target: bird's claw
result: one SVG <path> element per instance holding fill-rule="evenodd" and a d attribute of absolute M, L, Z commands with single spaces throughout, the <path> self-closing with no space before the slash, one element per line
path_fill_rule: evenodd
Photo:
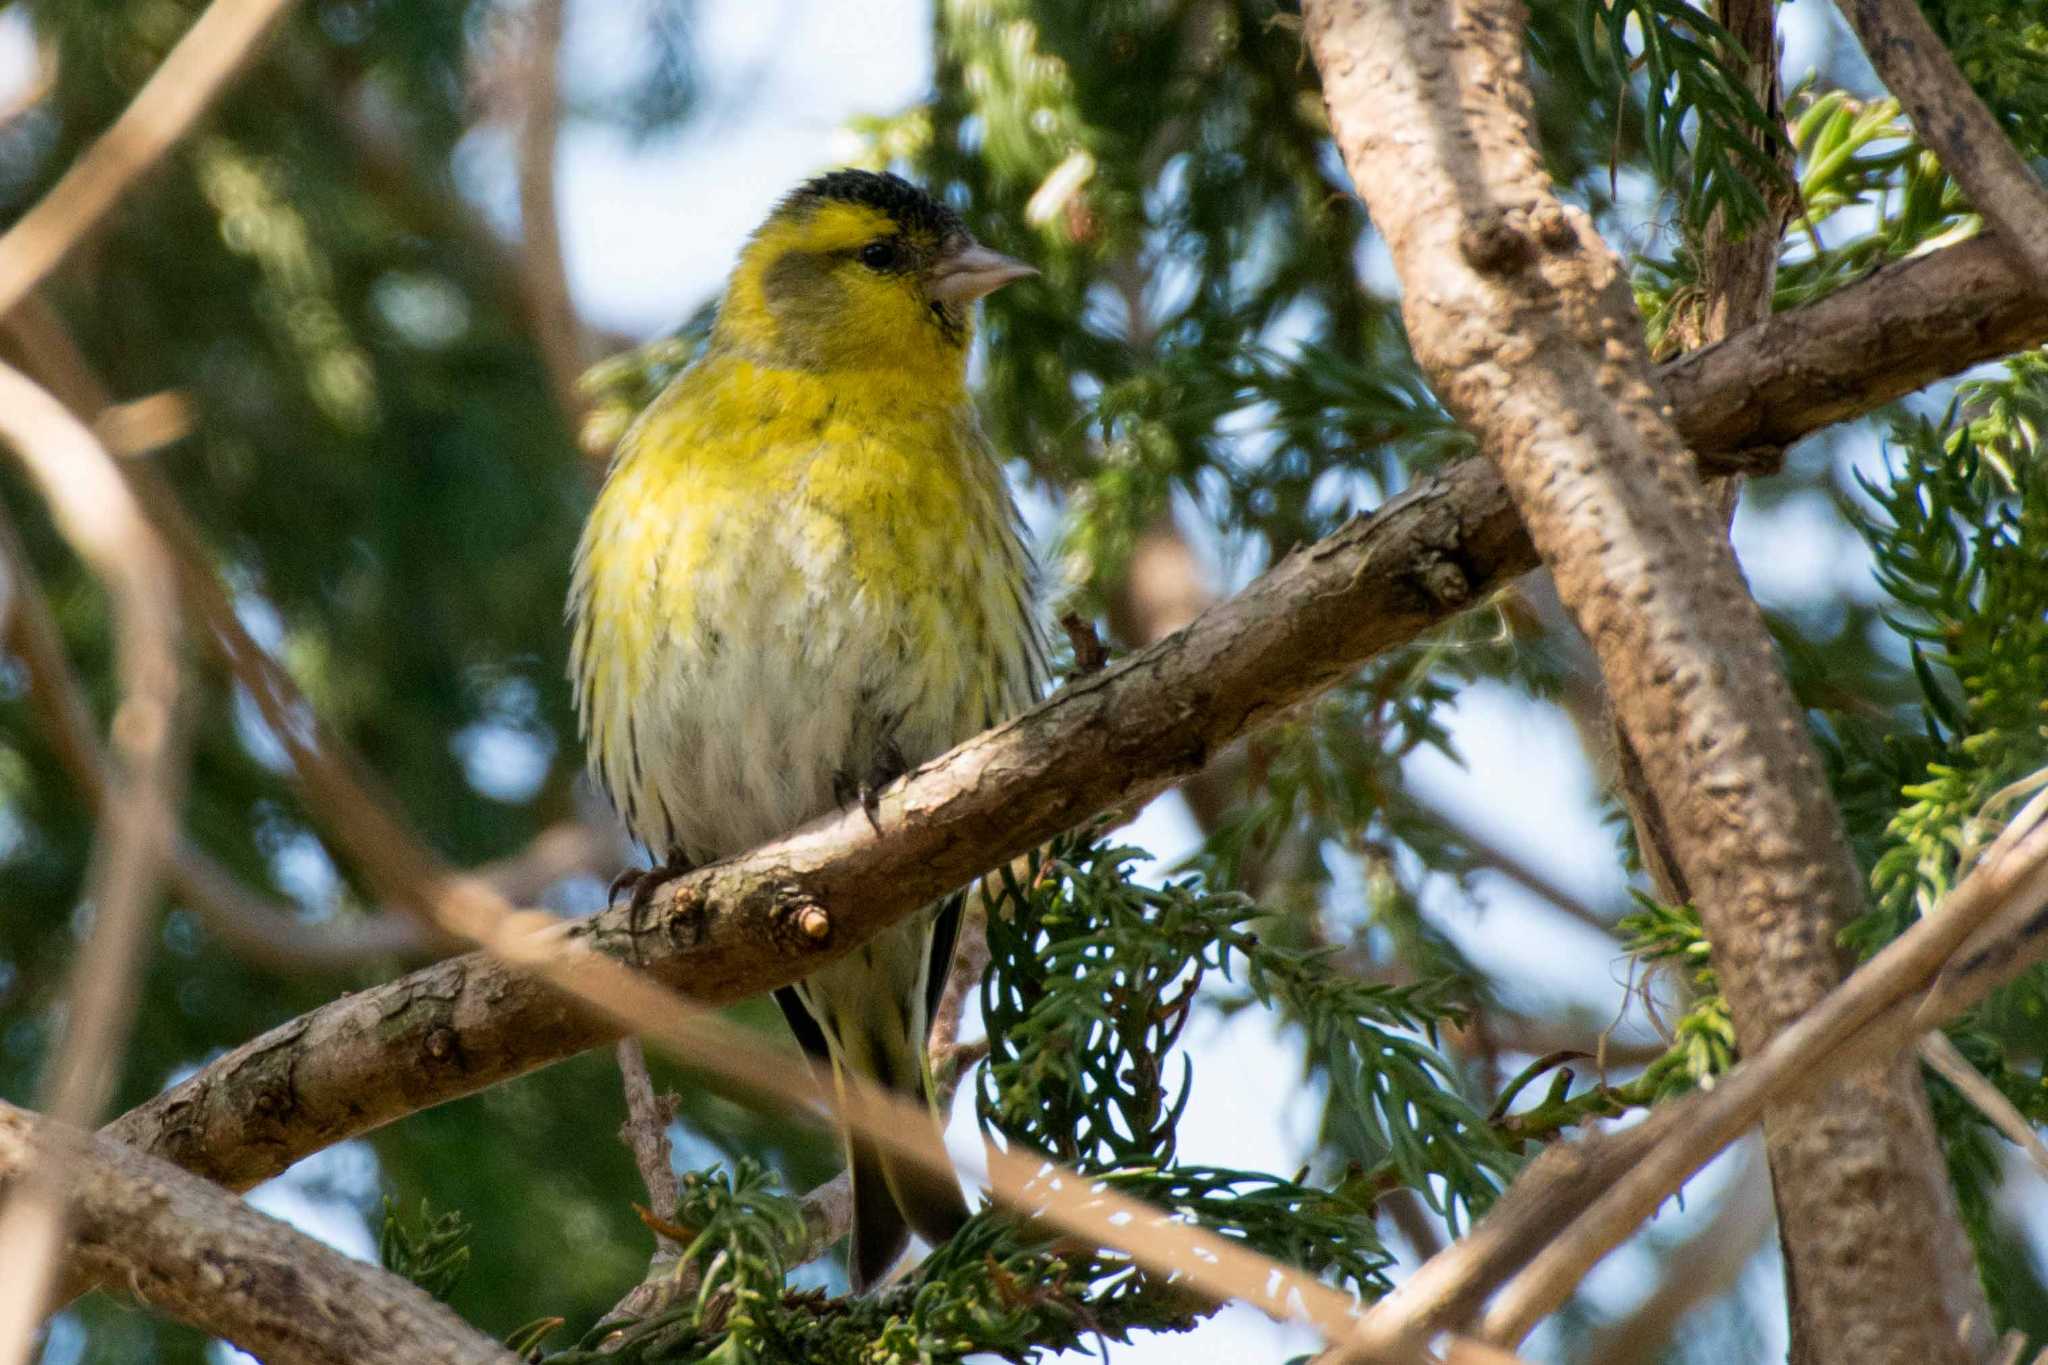
<path fill-rule="evenodd" d="M 855 780 L 843 773 L 834 778 L 834 796 L 842 807 L 857 802 L 866 817 L 871 828 L 877 835 L 882 833 L 879 821 L 881 788 L 889 778 L 879 780 Z"/>
<path fill-rule="evenodd" d="M 628 868 L 615 877 L 608 890 L 608 902 L 615 902 L 621 890 L 631 890 L 627 904 L 628 937 L 635 965 L 640 965 L 639 938 L 642 917 L 655 892 L 666 882 L 694 870 L 695 864 L 680 855 L 674 855 L 665 861 L 647 868 Z"/>
<path fill-rule="evenodd" d="M 616 902 L 622 891 L 630 891 L 629 907 L 636 916 L 647 907 L 655 893 L 663 883 L 695 870 L 695 864 L 680 856 L 675 856 L 664 862 L 645 868 L 627 868 L 615 877 L 608 890 L 608 903 Z"/>

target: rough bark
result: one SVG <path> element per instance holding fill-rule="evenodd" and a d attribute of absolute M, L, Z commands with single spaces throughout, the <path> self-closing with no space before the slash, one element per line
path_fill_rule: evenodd
<path fill-rule="evenodd" d="M 1834 931 L 1862 907 L 1862 888 L 1801 714 L 1679 434 L 1660 407 L 1623 268 L 1584 216 L 1559 203 L 1532 143 L 1519 6 L 1510 0 L 1356 0 L 1307 6 L 1308 29 L 1340 148 L 1402 275 L 1408 337 L 1436 390 L 1496 462 L 1567 606 L 1594 645 L 1618 712 L 1668 824 L 1676 860 L 1703 914 L 1743 1049 L 1754 1052 L 1821 1000 L 1844 973 Z M 1970 1260 L 1921 1088 L 1910 1071 L 1887 1063 L 1852 1074 L 1766 1118 L 1779 1206 L 1801 1293 L 1801 1331 L 1817 1360 L 1967 1360 L 1955 1324 L 1989 1325 Z"/>
<path fill-rule="evenodd" d="M 1850 1068 L 1907 1051 L 1915 1038 L 1949 1021 L 2048 956 L 2048 795 L 2017 815 L 1971 872 L 1944 901 L 1759 1053 L 1746 1057 L 1714 1086 L 1653 1108 L 1641 1124 L 1546 1149 L 1467 1236 L 1424 1265 L 1368 1311 L 1342 1358 L 1427 1337 L 1468 1320 L 1508 1277 L 1526 1265 L 1493 1309 L 1530 1322 L 1562 1301 L 1588 1270 L 1728 1143 L 1753 1126 L 1770 1101 L 1813 1092 Z"/>
<path fill-rule="evenodd" d="M 1910 1055 L 1916 1038 L 1940 1027 L 2048 954 L 2048 798 L 2043 795 L 2015 818 L 1976 867 L 1936 909 L 1895 940 L 1818 1005 L 1741 1062 L 1714 1085 L 1655 1111 L 1683 1111 L 1685 1122 L 1617 1177 L 1502 1290 L 1488 1311 L 1487 1330 L 1517 1336 L 1563 1303 L 1585 1274 L 1724 1147 L 1785 1101 L 1826 1094 L 1841 1077 Z M 1935 1336 L 1948 1335 L 1954 1349 L 1983 1359 L 1990 1346 L 1987 1324 L 1972 1315 L 1937 1324 Z"/>
<path fill-rule="evenodd" d="M 1236 634 L 1241 617 L 1276 609 L 1270 582 L 1206 615 L 1193 627 L 1221 645 L 1186 656 L 1170 644 L 1118 664 L 994 737 L 1039 745 L 1036 776 L 982 792 L 982 822 L 1014 836 L 989 847 L 1025 847 L 1062 827 L 1057 822 L 1156 788 L 1237 730 L 1198 713 L 1232 698 L 1232 676 L 1265 677 L 1273 704 L 1310 695 L 1319 676 L 1342 675 L 1382 650 L 1400 645 L 1538 563 L 1496 473 L 1480 459 L 1426 480 L 1379 512 L 1276 568 L 1284 590 L 1309 594 L 1285 650 Z M 445 961 L 295 1019 L 240 1047 L 112 1124 L 107 1132 L 240 1190 L 327 1145 L 613 1040 L 613 1034 L 540 985 L 474 955 Z M 1682 426 L 1709 425 L 1746 404 L 1762 403 L 1776 432 L 1798 432 L 1800 395 L 1736 361 L 1835 375 L 1835 383 L 1810 387 L 1816 422 L 1843 419 L 1892 396 L 1997 352 L 1977 348 L 2048 338 L 2048 313 L 2010 305 L 2023 294 L 2003 259 L 1974 243 L 1887 271 L 1811 309 L 1791 314 L 1667 367 Z M 608 911 L 585 930 L 586 939 L 627 953 L 701 1001 L 723 1003 L 803 974 L 812 958 L 779 945 L 769 907 L 752 933 L 737 926 L 744 912 L 654 917 L 630 934 L 623 910 Z M 1917 335 L 1913 318 L 1940 334 L 1957 297 L 2005 320 L 1943 350 L 1885 349 L 1884 337 Z M 1156 752 L 1126 744 L 1107 762 L 1093 728 L 1143 715 L 1166 719 Z M 845 908 L 915 905 L 920 893 L 854 877 Z M 1169 649 L 1178 658 L 1221 657 L 1220 675 L 1157 674 L 1153 662 Z M 988 863 L 955 849 L 938 874 L 965 880 Z M 1287 661 L 1305 650 L 1318 659 L 1318 676 L 1292 675 Z M 956 769 L 949 763 L 918 780 L 936 792 Z M 1439 579 L 1464 587 L 1433 599 L 1420 586 Z M 1885 296 L 1927 313 L 1886 313 Z M 866 823 L 838 826 L 849 842 L 862 839 Z M 1831 322 L 1810 326 L 1808 315 L 1826 309 Z M 848 943 L 852 923 L 842 918 L 836 936 Z"/>
<path fill-rule="evenodd" d="M 1708 474 L 1771 472 L 1774 452 L 1821 426 L 1850 419 L 1974 363 L 2039 344 L 2048 307 L 1994 237 L 1984 237 L 1919 258 L 1884 266 L 1853 286 L 1661 365 L 1658 380 L 1680 431 Z"/>
<path fill-rule="evenodd" d="M 407 1281 L 343 1255 L 225 1194 L 215 1185 L 106 1138 L 76 1134 L 67 1151 L 72 1266 L 129 1289 L 154 1308 L 231 1342 L 275 1365 L 353 1365 L 365 1361 L 512 1363 L 516 1358 Z M 48 1135 L 34 1115 L 0 1101 L 0 1190 L 49 1150 Z"/>

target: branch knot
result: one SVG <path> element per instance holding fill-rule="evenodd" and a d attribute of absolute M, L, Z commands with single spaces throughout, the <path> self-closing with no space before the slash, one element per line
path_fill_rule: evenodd
<path fill-rule="evenodd" d="M 1526 234 L 1509 221 L 1505 210 L 1491 209 L 1472 215 L 1458 234 L 1460 253 L 1474 269 L 1489 275 L 1508 276 L 1517 273 L 1532 262 L 1536 254 L 1534 245 Z"/>

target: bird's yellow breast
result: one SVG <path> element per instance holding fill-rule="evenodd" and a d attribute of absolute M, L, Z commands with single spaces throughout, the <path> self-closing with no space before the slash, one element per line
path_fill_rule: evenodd
<path fill-rule="evenodd" d="M 845 780 L 863 781 L 886 749 L 917 763 L 1031 702 L 1039 654 L 1025 557 L 1001 479 L 964 402 L 939 402 L 888 371 L 830 375 L 761 366 L 743 356 L 713 353 L 682 377 L 630 433 L 585 530 L 573 581 L 574 682 L 594 767 L 637 835 L 660 851 L 717 857 L 756 844 L 840 803 Z"/>

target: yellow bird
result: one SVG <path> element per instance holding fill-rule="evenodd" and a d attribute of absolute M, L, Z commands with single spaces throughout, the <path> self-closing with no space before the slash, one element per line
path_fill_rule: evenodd
<path fill-rule="evenodd" d="M 783 200 L 745 246 L 726 288 L 707 349 L 627 431 L 580 541 L 571 585 L 572 683 L 591 770 L 635 834 L 671 872 L 748 850 L 854 799 L 1036 701 L 1048 676 L 1031 563 L 997 458 L 981 432 L 965 384 L 974 300 L 1034 270 L 977 243 L 952 210 L 896 176 L 842 170 L 805 183 Z M 915 915 L 776 997 L 798 1039 L 814 1060 L 931 1102 L 925 1037 L 957 932 L 958 899 Z M 957 1183 L 929 1175 L 855 1138 L 847 1143 L 855 1206 L 850 1266 L 856 1289 L 878 1283 L 903 1252 L 910 1228 L 941 1242 L 967 1217 Z"/>

